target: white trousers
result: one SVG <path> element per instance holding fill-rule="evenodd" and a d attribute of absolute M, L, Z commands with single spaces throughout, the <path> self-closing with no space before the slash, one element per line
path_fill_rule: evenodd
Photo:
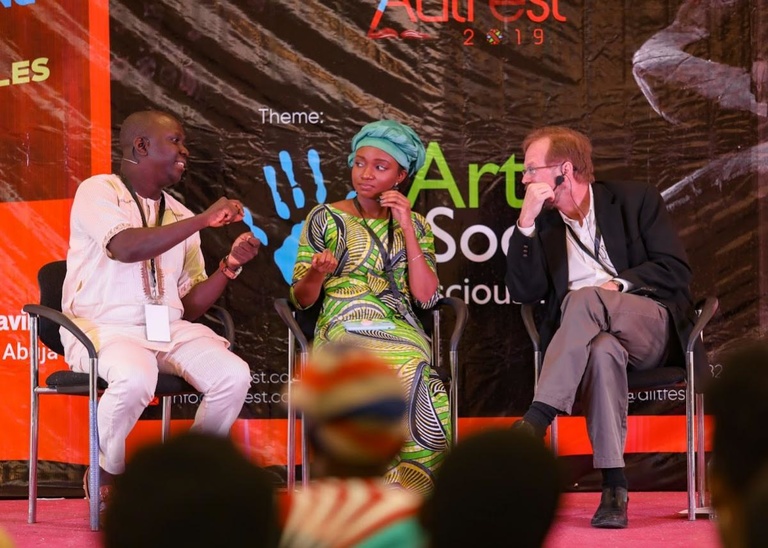
<path fill-rule="evenodd" d="M 100 466 L 109 473 L 121 474 L 125 466 L 125 440 L 144 410 L 153 398 L 159 372 L 181 376 L 204 395 L 198 408 L 193 425 L 194 430 L 225 436 L 238 416 L 250 386 L 251 376 L 248 364 L 229 350 L 225 342 L 218 339 L 200 337 L 177 345 L 167 352 L 148 349 L 129 339 L 112 339 L 99 350 L 99 376 L 105 379 L 109 386 L 100 399 L 98 407 L 98 420 L 100 451 Z M 74 360 L 72 370 L 87 372 L 87 359 Z"/>

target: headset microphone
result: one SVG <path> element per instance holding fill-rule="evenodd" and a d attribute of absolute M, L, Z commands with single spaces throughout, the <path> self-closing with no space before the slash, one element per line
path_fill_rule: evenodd
<path fill-rule="evenodd" d="M 561 175 L 556 176 L 554 180 L 555 186 L 556 187 L 557 187 L 564 183 L 565 179 L 564 175 L 561 174 Z"/>

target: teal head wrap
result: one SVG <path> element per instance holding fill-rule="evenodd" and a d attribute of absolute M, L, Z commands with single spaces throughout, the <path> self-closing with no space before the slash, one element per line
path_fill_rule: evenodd
<path fill-rule="evenodd" d="M 348 158 L 348 165 L 352 167 L 357 150 L 362 147 L 369 146 L 377 148 L 385 152 L 394 158 L 400 166 L 407 170 L 408 176 L 412 176 L 424 165 L 426 156 L 425 148 L 420 139 L 410 127 L 392 120 L 380 120 L 366 125 L 358 132 L 352 140 L 351 147 L 352 152 Z"/>

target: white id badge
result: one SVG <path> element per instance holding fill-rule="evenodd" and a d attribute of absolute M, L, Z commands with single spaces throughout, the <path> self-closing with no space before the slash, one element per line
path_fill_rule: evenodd
<path fill-rule="evenodd" d="M 148 341 L 161 342 L 171 342 L 170 328 L 169 309 L 167 305 L 149 304 L 145 304 L 146 335 Z"/>

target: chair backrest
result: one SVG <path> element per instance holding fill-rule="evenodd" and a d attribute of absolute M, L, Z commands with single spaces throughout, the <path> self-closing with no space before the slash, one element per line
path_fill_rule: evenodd
<path fill-rule="evenodd" d="M 320 295 L 312 306 L 304 310 L 295 309 L 295 318 L 302 332 L 308 341 L 312 341 L 314 337 L 316 325 L 323 305 L 324 297 L 324 292 L 321 291 Z"/>
<path fill-rule="evenodd" d="M 38 283 L 40 291 L 40 304 L 58 311 L 62 310 L 62 289 L 66 273 L 66 260 L 60 260 L 44 264 L 38 272 Z M 65 355 L 59 332 L 59 325 L 40 316 L 38 330 L 40 339 L 49 348 L 60 355 Z"/>

